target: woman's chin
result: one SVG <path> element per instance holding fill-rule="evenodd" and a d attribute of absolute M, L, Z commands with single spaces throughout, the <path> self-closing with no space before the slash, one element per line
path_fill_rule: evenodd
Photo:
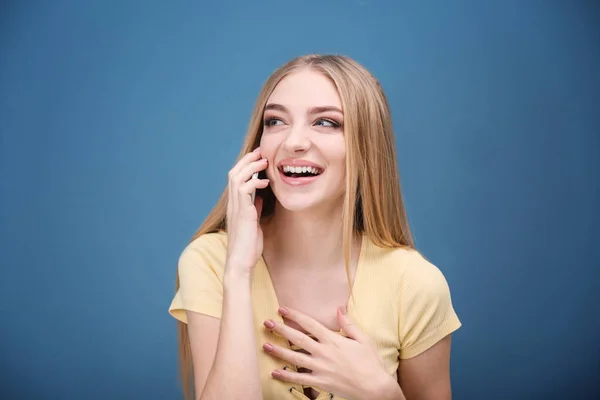
<path fill-rule="evenodd" d="M 301 212 L 317 208 L 322 202 L 314 196 L 304 195 L 300 195 L 296 194 L 291 196 L 285 196 L 277 197 L 278 203 L 280 204 L 281 208 L 291 212 Z"/>
<path fill-rule="evenodd" d="M 332 211 L 330 210 L 339 206 L 341 207 L 343 203 L 343 197 L 332 199 L 326 199 L 317 196 L 297 195 L 292 196 L 283 196 L 276 198 L 281 208 L 291 212 L 300 212 L 326 210 Z"/>
<path fill-rule="evenodd" d="M 300 212 L 309 210 L 315 207 L 315 202 L 306 201 L 292 200 L 282 200 L 284 201 L 278 200 L 281 207 L 287 211 L 294 212 Z"/>

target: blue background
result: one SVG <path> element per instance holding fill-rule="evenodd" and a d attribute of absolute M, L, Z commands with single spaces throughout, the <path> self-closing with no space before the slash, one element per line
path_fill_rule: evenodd
<path fill-rule="evenodd" d="M 384 1 L 380 0 L 274 1 L 74 1 L 3 2 L 0 15 L 0 397 L 4 399 L 179 399 L 175 322 L 166 312 L 173 294 L 176 263 L 180 252 L 218 198 L 241 144 L 256 95 L 270 73 L 289 58 L 311 52 L 345 53 L 362 63 L 382 81 L 393 111 L 403 188 L 418 247 L 446 274 L 463 327 L 455 336 L 452 355 L 452 379 L 455 399 L 539 399 L 590 398 L 600 395 L 600 249 L 598 229 L 600 222 L 600 9 L 593 1 Z"/>

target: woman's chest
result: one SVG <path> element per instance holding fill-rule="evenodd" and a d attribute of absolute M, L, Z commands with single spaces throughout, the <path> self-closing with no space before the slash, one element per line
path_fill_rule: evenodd
<path fill-rule="evenodd" d="M 340 331 L 336 310 L 339 306 L 347 306 L 348 314 L 355 324 L 373 340 L 390 375 L 396 374 L 398 364 L 399 345 L 398 328 L 398 309 L 395 302 L 389 300 L 397 296 L 390 280 L 361 278 L 355 282 L 353 296 L 350 296 L 350 286 L 344 272 L 338 276 L 327 279 L 316 279 L 308 277 L 286 280 L 279 277 L 275 274 L 269 274 L 266 268 L 257 268 L 252 293 L 253 298 L 259 368 L 265 400 L 293 398 L 305 400 L 311 398 L 304 395 L 304 387 L 275 379 L 271 375 L 272 370 L 284 368 L 288 363 L 263 352 L 262 345 L 269 342 L 291 349 L 295 347 L 284 338 L 273 334 L 266 330 L 263 324 L 266 319 L 272 319 L 279 322 L 284 322 L 277 312 L 278 307 L 285 306 L 295 309 L 312 318 L 336 334 Z M 325 391 L 321 391 L 319 399 L 330 399 L 329 394 Z M 302 331 L 306 330 L 289 321 L 284 321 L 289 325 Z"/>
<path fill-rule="evenodd" d="M 346 307 L 348 303 L 350 293 L 348 283 L 340 283 L 322 281 L 317 283 L 287 282 L 280 282 L 275 285 L 279 306 L 284 307 L 289 307 L 299 311 L 315 320 L 330 330 L 336 332 L 340 330 L 339 324 L 337 320 L 337 309 L 340 307 Z M 286 320 L 286 324 L 302 331 L 306 332 L 303 328 L 291 321 Z"/>

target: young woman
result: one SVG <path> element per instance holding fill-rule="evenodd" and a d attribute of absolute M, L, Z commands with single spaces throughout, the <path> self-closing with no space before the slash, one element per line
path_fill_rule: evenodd
<path fill-rule="evenodd" d="M 259 95 L 240 157 L 230 172 L 226 191 L 179 258 L 176 294 L 168 311 L 178 320 L 184 390 L 188 398 L 209 399 L 279 400 L 284 399 L 451 399 L 449 364 L 451 335 L 461 324 L 452 306 L 448 285 L 440 270 L 414 249 L 401 196 L 392 124 L 387 100 L 377 80 L 359 64 L 345 56 L 309 55 L 287 62 L 270 77 Z"/>

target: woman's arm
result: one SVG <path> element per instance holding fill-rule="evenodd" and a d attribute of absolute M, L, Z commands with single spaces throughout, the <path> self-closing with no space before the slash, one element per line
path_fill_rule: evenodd
<path fill-rule="evenodd" d="M 263 237 L 260 221 L 262 206 L 262 198 L 258 197 L 253 200 L 253 194 L 259 189 L 267 187 L 269 183 L 268 179 L 252 179 L 253 175 L 267 168 L 267 160 L 261 157 L 259 148 L 243 156 L 229 172 L 227 208 L 226 214 L 227 238 L 226 259 L 223 276 L 223 295 L 220 326 L 217 328 L 213 320 L 205 327 L 206 318 L 195 316 L 191 325 L 190 342 L 194 367 L 198 372 L 194 374 L 196 392 L 201 400 L 234 399 L 262 400 L 262 391 L 259 373 L 254 328 L 251 292 L 252 272 L 262 252 Z"/>
<path fill-rule="evenodd" d="M 224 399 L 235 399 L 262 400 L 262 392 L 258 369 L 250 285 L 250 276 L 235 275 L 229 274 L 224 277 L 224 294 L 222 315 L 220 321 L 215 318 L 188 311 L 188 328 L 193 361 L 195 386 L 198 400 Z"/>
<path fill-rule="evenodd" d="M 409 359 L 401 359 L 398 371 L 398 381 L 407 400 L 451 400 L 450 363 L 451 335 L 448 335 L 429 349 L 418 355 Z"/>

